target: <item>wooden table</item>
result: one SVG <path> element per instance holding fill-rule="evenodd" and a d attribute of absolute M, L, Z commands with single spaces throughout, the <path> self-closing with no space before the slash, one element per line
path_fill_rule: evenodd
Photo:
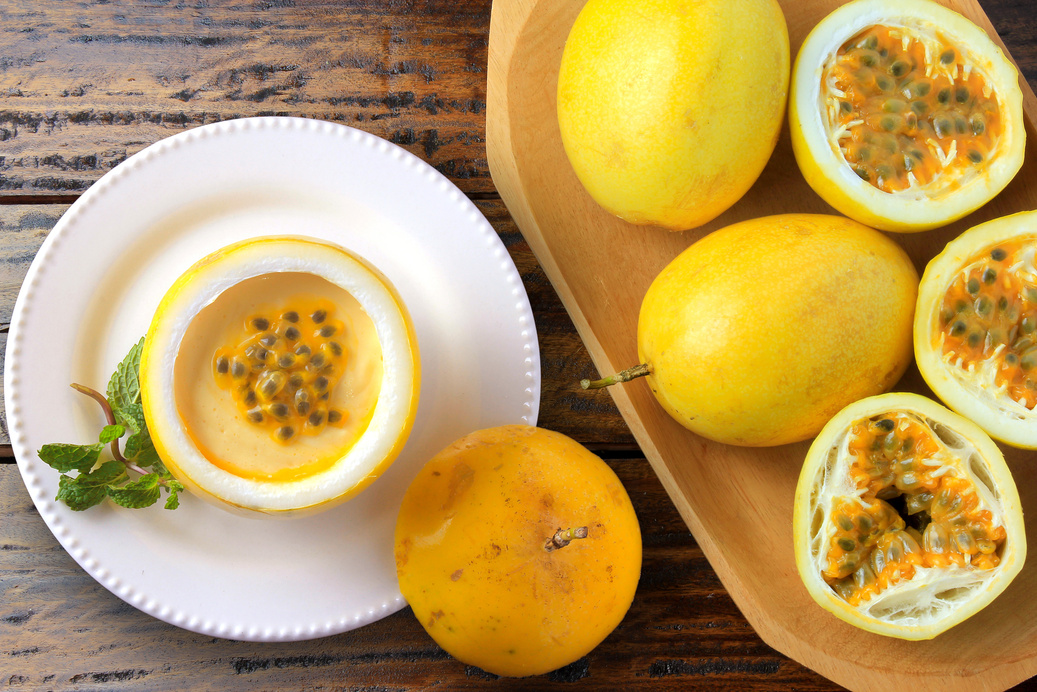
<path fill-rule="evenodd" d="M 491 0 L 216 0 L 195 2 L 86 0 L 74 4 L 52 0 L 0 0 L 0 340 L 4 342 L 13 304 L 25 272 L 39 246 L 65 209 L 100 176 L 131 154 L 164 137 L 209 122 L 258 115 L 293 115 L 345 123 L 397 143 L 436 167 L 470 197 L 498 231 L 522 275 L 535 315 L 541 351 L 543 386 L 539 425 L 570 435 L 604 457 L 625 483 L 640 518 L 644 541 L 644 566 L 637 597 L 621 626 L 590 655 L 550 675 L 522 681 L 503 680 L 454 661 L 431 640 L 408 609 L 358 630 L 313 641 L 261 644 L 215 639 L 176 628 L 135 610 L 94 581 L 61 548 L 37 514 L 15 466 L 4 421 L 0 421 L 0 685 L 13 689 L 319 689 L 532 688 L 601 689 L 638 688 L 833 689 L 834 684 L 765 646 L 737 610 L 681 520 L 608 397 L 579 390 L 578 380 L 596 373 L 569 318 L 495 190 L 487 165 L 485 148 L 486 66 Z M 1037 87 L 1037 23 L 1030 0 L 980 0 L 1031 86 Z"/>

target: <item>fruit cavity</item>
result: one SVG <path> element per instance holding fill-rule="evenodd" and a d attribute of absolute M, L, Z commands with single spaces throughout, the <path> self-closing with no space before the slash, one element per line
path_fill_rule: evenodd
<path fill-rule="evenodd" d="M 839 146 L 848 163 L 857 175 L 883 192 L 897 192 L 915 188 L 929 188 L 936 194 L 941 186 L 958 187 L 983 170 L 1003 132 L 997 95 L 982 73 L 966 62 L 958 49 L 939 35 L 924 34 L 905 27 L 873 26 L 858 34 L 839 49 L 833 62 L 825 67 L 822 77 L 829 135 Z"/>
<path fill-rule="evenodd" d="M 953 239 L 928 265 L 921 280 L 914 329 L 914 353 L 922 376 L 937 395 L 953 409 L 971 419 L 996 438 L 1018 447 L 1037 448 L 1037 256 L 1037 212 L 1025 212 L 982 223 Z"/>
<path fill-rule="evenodd" d="M 866 398 L 848 406 L 827 424 L 809 449 L 797 486 L 793 524 L 797 567 L 810 593 L 820 605 L 850 623 L 876 633 L 907 639 L 928 639 L 961 622 L 990 603 L 1018 573 L 1025 558 L 1025 528 L 1014 480 L 997 446 L 974 424 L 922 396 L 898 393 Z"/>
<path fill-rule="evenodd" d="M 797 163 L 807 182 L 826 202 L 848 216 L 877 229 L 906 232 L 926 230 L 947 224 L 982 206 L 1005 187 L 1022 165 L 1025 143 L 1021 92 L 1017 70 L 985 32 L 961 15 L 931 0 L 853 0 L 836 9 L 819 23 L 804 40 L 792 72 L 789 113 L 791 139 Z"/>

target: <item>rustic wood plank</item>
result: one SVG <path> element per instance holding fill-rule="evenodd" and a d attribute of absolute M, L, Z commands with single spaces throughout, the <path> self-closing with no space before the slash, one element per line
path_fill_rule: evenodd
<path fill-rule="evenodd" d="M 609 397 L 581 390 L 579 379 L 594 375 L 593 365 L 565 310 L 525 241 L 500 200 L 492 198 L 475 203 L 497 231 L 515 262 L 531 301 L 537 327 L 542 363 L 541 425 L 567 434 L 596 449 L 636 449 L 636 444 Z M 6 345 L 6 330 L 20 286 L 31 262 L 44 239 L 68 205 L 0 205 L 0 346 Z M 0 416 L 0 445 L 9 444 L 5 414 Z M 2 391 L 3 363 L 0 357 L 0 395 Z"/>
<path fill-rule="evenodd" d="M 266 2 L 235 0 L 220 3 L 118 2 L 99 0 L 69 4 L 59 0 L 5 1 L 0 3 L 0 188 L 5 193 L 82 191 L 107 170 L 150 143 L 184 129 L 224 119 L 260 115 L 290 115 L 322 119 L 359 127 L 399 144 L 428 161 L 468 192 L 492 192 L 484 146 L 485 70 L 490 1 L 457 3 L 452 0 L 358 1 L 310 0 Z"/>
<path fill-rule="evenodd" d="M 58 544 L 36 512 L 14 465 L 0 465 L 0 681 L 13 689 L 101 687 L 106 690 L 261 689 L 337 689 L 345 683 L 352 689 L 472 688 L 551 689 L 577 681 L 585 690 L 611 690 L 620 676 L 640 688 L 693 685 L 706 679 L 743 688 L 780 690 L 792 683 L 802 690 L 831 690 L 837 687 L 763 645 L 730 600 L 648 465 L 640 458 L 608 460 L 628 490 L 642 524 L 644 558 L 641 582 L 632 608 L 620 627 L 590 655 L 554 674 L 527 681 L 498 681 L 491 675 L 453 660 L 428 637 L 408 609 L 355 631 L 308 642 L 259 644 L 216 639 L 172 627 L 127 605 L 88 576 Z"/>

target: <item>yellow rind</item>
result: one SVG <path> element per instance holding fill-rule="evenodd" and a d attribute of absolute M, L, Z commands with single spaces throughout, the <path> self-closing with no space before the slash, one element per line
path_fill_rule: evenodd
<path fill-rule="evenodd" d="M 793 533 L 794 553 L 798 572 L 812 598 L 823 608 L 845 622 L 873 633 L 908 640 L 924 640 L 933 638 L 983 609 L 1005 590 L 1022 569 L 1026 555 L 1026 538 L 1021 503 L 1012 474 L 996 444 L 975 424 L 925 397 L 908 393 L 888 393 L 860 400 L 848 406 L 833 417 L 816 438 L 808 451 L 799 478 L 794 499 Z M 814 511 L 814 497 L 818 491 L 832 442 L 855 421 L 891 411 L 913 412 L 947 426 L 968 440 L 979 452 L 986 463 L 985 467 L 998 492 L 1007 535 L 999 566 L 992 570 L 991 580 L 960 607 L 941 619 L 918 625 L 905 626 L 864 615 L 837 595 L 814 568 L 810 540 Z"/>
<path fill-rule="evenodd" d="M 719 442 L 748 446 L 771 446 L 802 440 L 815 435 L 829 418 L 851 401 L 892 388 L 911 361 L 911 328 L 918 276 L 906 252 L 888 237 L 851 220 L 838 216 L 790 214 L 750 220 L 719 229 L 694 243 L 658 274 L 643 298 L 638 325 L 638 358 L 653 371 L 647 378 L 654 395 L 669 414 L 689 430 Z"/>
<path fill-rule="evenodd" d="M 804 40 L 792 70 L 789 104 L 790 135 L 796 160 L 805 179 L 818 195 L 838 211 L 865 224 L 882 230 L 904 232 L 922 231 L 948 224 L 977 209 L 998 194 L 1011 180 L 1022 166 L 1025 147 L 1025 133 L 1018 71 L 986 33 L 963 16 L 930 0 L 855 0 L 838 8 L 819 23 Z M 918 197 L 907 193 L 892 194 L 881 191 L 855 174 L 838 150 L 829 141 L 822 121 L 820 88 L 822 69 L 825 59 L 859 31 L 878 24 L 896 25 L 910 23 L 935 29 L 962 49 L 995 87 L 999 98 L 1004 129 L 996 156 L 984 175 L 976 177 L 960 188 L 937 197 Z"/>
<path fill-rule="evenodd" d="M 557 110 L 562 144 L 577 176 L 592 198 L 609 212 L 635 224 L 654 224 L 674 231 L 698 227 L 717 216 L 741 198 L 763 170 L 777 142 L 786 106 L 790 61 L 789 41 L 784 16 L 776 0 L 712 0 L 690 3 L 667 0 L 590 0 L 577 17 L 564 48 L 558 79 Z"/>
<path fill-rule="evenodd" d="M 416 417 L 420 386 L 420 358 L 413 323 L 395 287 L 377 268 L 349 251 L 329 243 L 303 236 L 273 236 L 244 240 L 221 249 L 201 259 L 177 279 L 159 303 L 143 344 L 140 365 L 140 386 L 145 419 L 158 455 L 173 475 L 193 494 L 222 508 L 248 516 L 267 515 L 277 516 L 310 514 L 344 502 L 365 489 L 389 467 L 404 447 Z M 335 470 L 352 455 L 352 450 L 325 472 L 292 482 L 266 482 L 239 478 L 208 463 L 194 445 L 187 442 L 175 413 L 173 367 L 181 338 L 195 311 L 183 311 L 194 299 L 211 300 L 230 285 L 250 277 L 278 271 L 307 271 L 306 266 L 298 266 L 309 253 L 318 253 L 334 263 L 344 261 L 368 281 L 395 312 L 387 318 L 395 326 L 378 336 L 384 350 L 390 337 L 404 355 L 397 364 L 402 385 L 396 393 L 407 398 L 404 403 L 392 406 L 391 444 L 357 466 L 345 483 Z M 239 276 L 223 276 L 220 266 L 243 256 L 254 265 Z M 202 474 L 236 486 L 233 491 L 199 479 Z M 309 498 L 302 502 L 292 501 L 295 496 Z M 367 310 L 363 298 L 355 295 Z"/>
<path fill-rule="evenodd" d="M 621 622 L 634 597 L 641 570 L 641 534 L 633 506 L 619 479 L 606 463 L 573 440 L 553 431 L 521 425 L 507 425 L 474 432 L 456 441 L 434 456 L 416 475 L 402 500 L 394 535 L 394 553 L 400 589 L 417 618 L 437 643 L 458 660 L 500 676 L 540 675 L 571 663 L 590 652 Z M 550 553 L 543 546 L 559 529 L 587 527 L 588 535 Z"/>
<path fill-rule="evenodd" d="M 928 263 L 921 279 L 913 329 L 915 359 L 921 374 L 934 393 L 950 408 L 977 424 L 993 437 L 1012 446 L 1027 449 L 1037 449 L 1037 411 L 1022 412 L 1021 407 L 1011 407 L 1011 414 L 994 407 L 993 397 L 982 398 L 966 390 L 945 365 L 939 352 L 932 344 L 938 316 L 946 291 L 958 272 L 980 252 L 1000 242 L 1027 235 L 1037 235 L 1037 211 L 1027 211 L 991 220 L 967 230 L 947 244 L 943 250 Z"/>

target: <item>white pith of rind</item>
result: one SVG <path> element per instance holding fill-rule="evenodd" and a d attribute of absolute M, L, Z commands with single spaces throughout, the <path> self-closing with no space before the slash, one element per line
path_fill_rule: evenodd
<path fill-rule="evenodd" d="M 964 79 L 974 72 L 982 77 L 984 84 L 984 98 L 990 98 L 993 92 L 990 74 L 971 60 L 945 65 L 937 59 L 934 65 L 933 56 L 939 56 L 942 46 L 930 26 L 920 27 L 919 23 L 901 19 L 899 23 L 883 22 L 883 26 L 890 28 L 890 37 L 899 35 L 906 50 L 913 40 L 921 43 L 925 50 L 926 76 L 930 78 L 941 75 L 946 76 L 953 82 L 960 74 Z M 828 116 L 822 119 L 828 140 L 834 152 L 845 159 L 840 141 L 850 137 L 849 128 L 852 123 L 833 128 L 839 119 L 839 99 L 846 95 L 837 88 L 835 76 L 830 70 L 839 57 L 837 50 L 827 57 L 822 68 L 822 74 L 828 75 L 819 94 L 818 108 Z M 953 188 L 963 187 L 982 173 L 986 165 L 964 167 L 958 166 L 952 179 L 939 175 L 926 184 L 920 184 L 910 171 L 907 176 L 909 184 L 905 190 L 883 191 L 888 194 L 909 200 L 938 199 Z M 940 161 L 942 168 L 946 168 L 955 158 L 957 141 L 952 141 L 948 151 L 944 151 L 937 141 L 930 139 L 924 142 L 932 155 Z M 998 151 L 1001 136 L 993 139 L 992 151 Z"/>
<path fill-rule="evenodd" d="M 926 398 L 915 394 L 890 393 L 859 400 L 832 418 L 810 448 L 797 488 L 795 534 L 797 565 L 812 597 L 823 607 L 847 622 L 885 635 L 914 640 L 931 638 L 968 618 L 990 603 L 1021 570 L 1026 550 L 1021 508 L 1015 484 L 999 450 L 977 426 Z M 1000 562 L 994 569 L 982 570 L 955 566 L 940 568 L 916 567 L 914 579 L 900 581 L 858 606 L 849 605 L 821 576 L 826 565 L 825 554 L 835 530 L 830 518 L 832 502 L 839 496 L 859 496 L 860 491 L 847 477 L 852 458 L 848 450 L 849 431 L 855 421 L 895 412 L 910 413 L 938 433 L 935 438 L 941 442 L 943 457 L 935 462 L 966 475 L 975 487 L 982 507 L 989 509 L 995 524 L 1005 526 L 1008 537 L 1000 549 Z"/>
<path fill-rule="evenodd" d="M 1031 410 L 1009 396 L 1004 386 L 997 386 L 995 379 L 997 365 L 991 358 L 967 368 L 958 367 L 957 360 L 943 355 L 943 337 L 939 317 L 944 295 L 963 269 L 976 264 L 976 258 L 999 243 L 1029 236 L 1037 239 L 1037 211 L 1030 211 L 992 220 L 969 229 L 950 242 L 942 252 L 929 263 L 922 277 L 916 311 L 915 346 L 916 361 L 920 372 L 935 394 L 952 409 L 974 422 L 992 436 L 1011 445 L 1030 449 L 1037 448 L 1037 410 Z M 1029 248 L 1026 262 L 1017 270 L 1030 281 L 1037 282 L 1037 248 Z"/>
<path fill-rule="evenodd" d="M 950 568 L 917 568 L 914 578 L 902 580 L 881 591 L 856 607 L 863 613 L 872 617 L 910 626 L 935 617 L 940 617 L 972 597 L 972 590 L 983 586 L 999 569 L 984 570 L 954 567 Z M 852 499 L 867 508 L 871 504 L 862 497 L 867 489 L 858 487 L 848 472 L 856 459 L 849 451 L 852 422 L 831 447 L 828 462 L 820 467 L 824 477 L 815 505 L 811 507 L 812 516 L 822 516 L 817 532 L 811 536 L 811 556 L 818 574 L 827 568 L 829 547 L 838 530 L 832 519 L 832 507 L 837 500 Z M 966 439 L 946 426 L 926 417 L 914 416 L 915 420 L 928 428 L 940 448 L 939 452 L 920 463 L 935 469 L 934 474 L 966 479 L 975 487 L 979 500 L 977 511 L 990 510 L 992 527 L 1003 527 L 1003 517 L 996 492 L 974 470 L 984 462 L 979 451 Z"/>
<path fill-rule="evenodd" d="M 194 316 L 225 290 L 251 277 L 280 272 L 302 272 L 319 276 L 349 292 L 372 320 L 386 365 L 374 411 L 367 429 L 343 458 L 324 471 L 293 481 L 265 481 L 240 477 L 213 464 L 196 448 L 181 423 L 173 395 L 145 401 L 150 415 L 160 422 L 164 445 L 175 458 L 169 462 L 202 489 L 235 506 L 262 511 L 289 511 L 325 503 L 346 493 L 365 480 L 395 448 L 408 425 L 414 397 L 414 356 L 407 321 L 393 292 L 361 262 L 339 249 L 310 240 L 260 239 L 252 243 L 240 245 L 213 262 L 199 267 L 192 277 L 164 299 L 160 311 L 163 319 L 156 321 L 148 340 L 147 372 L 142 372 L 142 382 L 159 381 L 156 392 L 173 392 L 175 363 L 179 347 Z"/>
<path fill-rule="evenodd" d="M 961 217 L 994 196 L 1012 179 L 1022 163 L 1022 146 L 1016 156 L 1004 145 L 1025 137 L 1022 128 L 1022 97 L 1019 89 L 996 93 L 1003 128 L 995 155 L 990 158 L 982 174 L 973 176 L 965 183 L 941 194 L 936 185 L 918 186 L 896 193 L 888 193 L 861 179 L 847 162 L 827 123 L 827 105 L 822 93 L 824 71 L 844 44 L 859 32 L 876 25 L 901 27 L 917 36 L 937 32 L 955 46 L 970 69 L 982 74 L 988 86 L 1018 82 L 1018 71 L 983 31 L 959 14 L 929 0 L 855 0 L 833 11 L 809 34 L 802 46 L 793 70 L 793 95 L 802 127 L 793 128 L 794 141 L 799 138 L 825 179 L 832 180 L 849 202 L 867 209 L 867 214 L 855 214 L 839 199 L 825 199 L 833 206 L 867 224 L 892 229 L 918 229 L 934 227 Z M 931 189 L 938 194 L 921 194 Z"/>

